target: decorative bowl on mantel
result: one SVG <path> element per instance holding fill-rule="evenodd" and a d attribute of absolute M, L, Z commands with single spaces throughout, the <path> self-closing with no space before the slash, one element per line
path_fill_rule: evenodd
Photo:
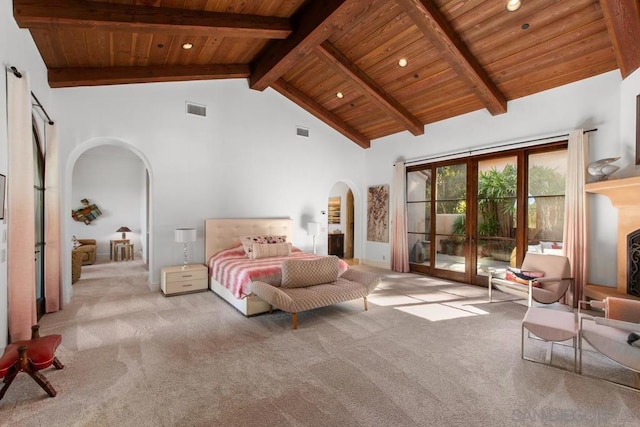
<path fill-rule="evenodd" d="M 598 160 L 593 162 L 588 165 L 587 170 L 590 175 L 594 177 L 599 181 L 605 181 L 614 173 L 619 170 L 619 166 L 612 164 L 614 162 L 620 159 L 620 157 L 612 157 Z"/>

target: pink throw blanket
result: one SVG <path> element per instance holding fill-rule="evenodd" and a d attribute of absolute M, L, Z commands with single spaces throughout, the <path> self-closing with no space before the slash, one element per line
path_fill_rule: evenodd
<path fill-rule="evenodd" d="M 250 294 L 249 285 L 252 281 L 257 280 L 276 286 L 280 286 L 281 280 L 281 269 L 282 261 L 286 259 L 311 259 L 316 258 L 320 256 L 303 252 L 299 249 L 293 248 L 290 257 L 273 257 L 257 259 L 251 259 L 247 258 L 241 245 L 239 246 L 218 252 L 211 257 L 208 264 L 210 276 L 230 291 L 237 298 L 243 298 Z M 340 259 L 340 274 L 347 270 L 348 266 L 344 261 Z"/>

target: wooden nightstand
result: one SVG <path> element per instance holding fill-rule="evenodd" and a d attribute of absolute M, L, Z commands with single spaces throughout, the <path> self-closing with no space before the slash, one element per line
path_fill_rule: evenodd
<path fill-rule="evenodd" d="M 185 267 L 179 266 L 165 267 L 161 269 L 161 291 L 166 296 L 178 295 L 188 293 L 206 291 L 208 288 L 208 269 L 205 265 L 199 264 L 192 264 Z"/>

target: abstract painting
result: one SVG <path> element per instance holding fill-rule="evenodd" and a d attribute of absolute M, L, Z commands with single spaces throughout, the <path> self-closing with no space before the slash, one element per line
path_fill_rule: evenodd
<path fill-rule="evenodd" d="M 389 243 L 389 185 L 368 187 L 368 206 L 367 229 L 367 241 Z"/>

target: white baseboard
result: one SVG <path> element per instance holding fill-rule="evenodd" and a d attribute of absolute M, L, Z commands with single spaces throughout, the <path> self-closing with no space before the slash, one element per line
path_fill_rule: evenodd
<path fill-rule="evenodd" d="M 365 259 L 361 260 L 361 264 L 367 265 L 379 268 L 390 270 L 390 262 L 386 261 L 381 261 L 383 262 Z"/>

